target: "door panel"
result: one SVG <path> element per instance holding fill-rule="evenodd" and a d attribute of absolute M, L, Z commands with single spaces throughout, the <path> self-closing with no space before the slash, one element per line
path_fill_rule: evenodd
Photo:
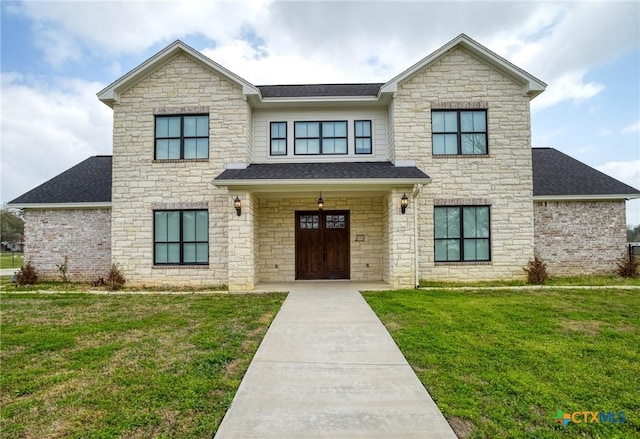
<path fill-rule="evenodd" d="M 349 211 L 334 211 L 316 212 L 296 212 L 296 279 L 349 279 L 350 272 Z"/>

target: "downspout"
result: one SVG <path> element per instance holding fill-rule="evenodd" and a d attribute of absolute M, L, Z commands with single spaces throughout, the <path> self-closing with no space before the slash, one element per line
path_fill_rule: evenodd
<path fill-rule="evenodd" d="M 419 288 L 419 271 L 418 248 L 418 209 L 417 198 L 421 190 L 421 186 L 416 184 L 413 189 L 412 195 L 413 197 L 414 231 L 414 276 L 415 274 L 414 284 L 416 289 Z"/>

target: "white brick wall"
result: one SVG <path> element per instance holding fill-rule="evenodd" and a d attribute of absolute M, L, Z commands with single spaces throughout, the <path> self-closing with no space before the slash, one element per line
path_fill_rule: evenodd
<path fill-rule="evenodd" d="M 107 276 L 111 265 L 111 209 L 25 209 L 24 213 L 25 227 L 25 244 L 24 255 L 25 261 L 31 261 L 41 280 L 60 280 L 60 273 L 56 266 L 64 263 L 64 255 L 68 257 L 68 270 L 67 275 L 71 281 L 91 281 Z"/>
<path fill-rule="evenodd" d="M 625 201 L 614 201 L 582 202 L 534 202 L 535 222 L 535 250 L 547 264 L 548 272 L 553 275 L 613 274 L 616 268 L 616 261 L 626 254 L 626 248 Z"/>

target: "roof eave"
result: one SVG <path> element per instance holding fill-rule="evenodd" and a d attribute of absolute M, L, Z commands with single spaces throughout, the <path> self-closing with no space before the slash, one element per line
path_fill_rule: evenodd
<path fill-rule="evenodd" d="M 243 94 L 248 95 L 260 95 L 260 91 L 255 86 L 229 70 L 179 40 L 176 40 L 156 54 L 97 93 L 98 99 L 110 107 L 119 100 L 120 94 L 127 90 L 175 56 L 181 52 L 185 53 L 206 66 L 216 71 L 220 74 L 242 87 Z"/>
<path fill-rule="evenodd" d="M 323 187 L 327 188 L 336 187 L 351 187 L 368 188 L 371 190 L 378 190 L 382 188 L 411 186 L 417 184 L 427 184 L 432 180 L 428 177 L 424 178 L 377 178 L 331 179 L 226 179 L 214 180 L 213 183 L 216 187 L 223 188 L 245 188 L 252 189 L 256 191 L 266 190 L 270 190 L 276 187 L 283 189 L 286 188 L 290 191 L 305 191 L 315 187 Z"/>
<path fill-rule="evenodd" d="M 523 90 L 524 94 L 532 98 L 543 92 L 546 88 L 547 84 L 488 49 L 464 34 L 461 34 L 455 38 L 427 56 L 383 85 L 380 90 L 380 93 L 395 93 L 399 84 L 411 78 L 420 71 L 436 61 L 451 50 L 458 46 L 466 50 L 476 57 L 510 77 L 519 83 L 523 84 Z"/>
<path fill-rule="evenodd" d="M 533 202 L 568 201 L 603 201 L 626 200 L 636 199 L 640 198 L 640 193 L 635 194 L 600 194 L 578 195 L 533 195 Z"/>
<path fill-rule="evenodd" d="M 68 202 L 66 203 L 10 203 L 6 205 L 11 208 L 22 209 L 104 209 L 111 208 L 112 204 L 111 202 Z"/>

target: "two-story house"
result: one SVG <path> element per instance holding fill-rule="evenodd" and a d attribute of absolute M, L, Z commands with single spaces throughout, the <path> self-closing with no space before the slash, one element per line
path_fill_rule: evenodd
<path fill-rule="evenodd" d="M 640 196 L 640 192 L 551 149 L 531 151 L 530 100 L 545 90 L 546 84 L 462 34 L 386 83 L 255 86 L 178 40 L 98 93 L 98 98 L 113 109 L 113 157 L 93 157 L 12 202 L 13 206 L 25 208 L 27 256 L 42 273 L 55 274 L 55 263 L 68 254 L 71 275 L 96 279 L 115 262 L 130 283 L 141 285 L 201 285 L 228 284 L 230 290 L 252 290 L 258 282 L 330 279 L 388 282 L 392 288 L 413 287 L 420 280 L 479 280 L 520 278 L 536 248 L 558 274 L 612 269 L 625 248 L 625 199 Z M 579 237 L 592 261 L 574 253 L 576 241 L 564 220 L 593 234 Z M 575 170 L 573 185 L 561 180 Z M 537 196 L 533 172 L 545 176 L 535 181 L 541 192 Z M 584 179 L 599 181 L 585 191 Z"/>

